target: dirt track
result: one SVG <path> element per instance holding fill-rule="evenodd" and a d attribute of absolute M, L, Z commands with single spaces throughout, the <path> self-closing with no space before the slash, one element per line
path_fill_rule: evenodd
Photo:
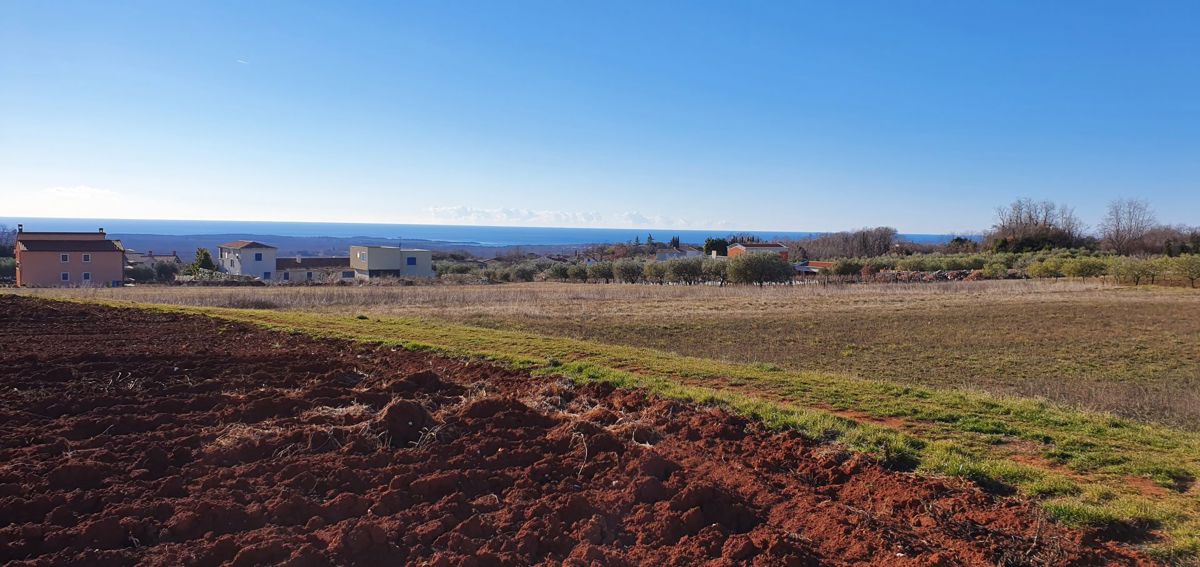
<path fill-rule="evenodd" d="M 889 565 L 1134 564 L 1146 562 L 1127 548 L 1043 522 L 1033 506 L 983 493 L 958 481 L 924 478 L 883 469 L 868 459 L 788 433 L 775 433 L 725 413 L 594 386 L 574 387 L 489 366 L 376 347 L 312 339 L 199 317 L 99 308 L 0 295 L 0 563 L 89 565 L 422 564 L 436 565 L 589 564 L 728 565 L 885 564 Z"/>

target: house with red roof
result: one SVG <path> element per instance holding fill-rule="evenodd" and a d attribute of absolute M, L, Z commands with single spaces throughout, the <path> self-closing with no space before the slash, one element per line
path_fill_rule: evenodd
<path fill-rule="evenodd" d="M 728 246 L 727 256 L 731 259 L 744 254 L 761 254 L 766 253 L 779 255 L 786 261 L 789 256 L 789 248 L 783 244 L 775 243 L 736 243 Z"/>

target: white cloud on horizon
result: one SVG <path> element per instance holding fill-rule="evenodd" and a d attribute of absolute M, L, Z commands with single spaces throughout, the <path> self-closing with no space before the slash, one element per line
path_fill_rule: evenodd
<path fill-rule="evenodd" d="M 700 229 L 729 228 L 730 224 L 725 221 L 690 222 L 685 219 L 660 215 L 646 215 L 634 210 L 608 215 L 597 212 L 582 212 L 512 208 L 483 208 L 464 206 L 448 207 L 431 207 L 426 209 L 430 222 L 441 224 L 466 224 L 508 226 L 621 228 L 655 228 Z"/>

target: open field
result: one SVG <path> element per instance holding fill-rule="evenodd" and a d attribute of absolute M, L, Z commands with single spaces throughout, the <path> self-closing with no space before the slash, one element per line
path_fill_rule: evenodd
<path fill-rule="evenodd" d="M 219 307 L 259 307 L 310 312 L 422 317 L 497 329 L 505 329 L 649 348 L 723 361 L 759 364 L 793 370 L 819 370 L 907 384 L 977 390 L 1006 395 L 1035 396 L 1078 407 L 1200 431 L 1200 292 L 1180 289 L 1118 287 L 1065 281 L 1009 281 L 828 287 L 804 286 L 759 289 L 748 287 L 559 284 L 545 283 L 486 286 L 249 288 L 150 288 L 106 290 L 36 290 L 38 294 Z"/>
<path fill-rule="evenodd" d="M 435 351 L 455 357 L 483 358 L 540 374 L 569 377 L 583 383 L 599 382 L 646 389 L 666 397 L 720 405 L 774 427 L 797 430 L 812 438 L 830 440 L 875 454 L 893 467 L 968 478 L 1002 492 L 1011 489 L 1039 500 L 1051 517 L 1070 525 L 1093 526 L 1112 536 L 1138 542 L 1156 556 L 1180 564 L 1194 564 L 1200 555 L 1200 489 L 1195 481 L 1200 474 L 1200 434 L 1057 406 L 1043 402 L 962 391 L 898 385 L 821 372 L 798 372 L 763 364 L 738 364 L 682 356 L 658 350 L 454 324 L 431 319 L 354 316 L 266 310 L 163 306 L 154 309 L 193 312 L 300 333 Z"/>
<path fill-rule="evenodd" d="M 859 454 L 719 409 L 663 399 L 594 380 L 568 381 L 410 350 L 272 331 L 219 318 L 0 297 L 1 385 L 0 480 L 0 560 L 10 565 L 77 564 L 133 565 L 378 564 L 503 565 L 548 561 L 573 565 L 815 564 L 964 565 L 1149 564 L 1143 556 L 1095 531 L 1048 523 L 1035 505 L 988 493 L 963 481 L 895 472 Z"/>

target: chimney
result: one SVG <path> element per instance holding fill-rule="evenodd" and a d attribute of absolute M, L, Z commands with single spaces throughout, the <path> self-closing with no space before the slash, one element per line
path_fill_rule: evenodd
<path fill-rule="evenodd" d="M 17 227 L 17 232 L 19 233 L 23 232 L 23 224 L 18 224 Z"/>
<path fill-rule="evenodd" d="M 101 226 L 98 230 L 98 231 L 100 234 L 104 234 L 105 232 L 104 228 L 102 227 Z"/>
<path fill-rule="evenodd" d="M 152 250 L 148 250 L 146 254 L 146 255 L 151 257 L 153 256 L 153 252 Z"/>

